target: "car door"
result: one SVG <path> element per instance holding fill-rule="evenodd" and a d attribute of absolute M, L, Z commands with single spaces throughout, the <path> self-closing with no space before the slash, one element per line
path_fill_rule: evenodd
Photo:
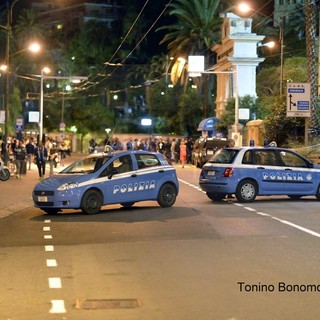
<path fill-rule="evenodd" d="M 134 170 L 133 161 L 131 154 L 127 154 L 112 158 L 99 177 L 104 177 L 104 183 L 103 190 L 105 199 L 107 204 L 116 203 L 120 203 L 133 202 L 137 201 L 138 196 L 136 190 L 136 184 L 138 183 L 136 177 L 136 170 Z"/>
<path fill-rule="evenodd" d="M 289 150 L 279 150 L 279 156 L 283 163 L 284 173 L 283 178 L 284 184 L 285 194 L 292 195 L 301 195 L 313 193 L 317 186 L 318 182 L 318 171 L 310 167 L 310 162 L 302 157 L 296 153 Z"/>
<path fill-rule="evenodd" d="M 259 185 L 259 194 L 268 194 L 272 195 L 279 194 L 283 194 L 284 190 L 284 179 L 283 177 L 284 169 L 281 164 L 274 149 L 255 149 L 253 152 L 253 157 L 256 169 L 257 178 Z"/>

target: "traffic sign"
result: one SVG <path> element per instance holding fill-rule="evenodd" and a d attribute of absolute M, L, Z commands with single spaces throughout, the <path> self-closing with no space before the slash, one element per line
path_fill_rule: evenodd
<path fill-rule="evenodd" d="M 17 118 L 16 121 L 16 130 L 23 130 L 24 128 L 24 119 L 22 118 Z"/>
<path fill-rule="evenodd" d="M 287 83 L 287 117 L 310 117 L 310 83 Z"/>

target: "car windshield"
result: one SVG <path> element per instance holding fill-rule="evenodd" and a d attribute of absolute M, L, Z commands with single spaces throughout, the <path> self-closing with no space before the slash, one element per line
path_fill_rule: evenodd
<path fill-rule="evenodd" d="M 112 157 L 110 156 L 98 156 L 94 157 L 90 156 L 91 157 L 84 158 L 77 161 L 73 163 L 59 173 L 64 174 L 91 173 L 95 172 L 98 170 Z"/>
<path fill-rule="evenodd" d="M 235 157 L 239 150 L 235 149 L 220 149 L 210 158 L 208 162 L 211 163 L 220 163 L 229 164 L 233 162 L 235 158 Z"/>

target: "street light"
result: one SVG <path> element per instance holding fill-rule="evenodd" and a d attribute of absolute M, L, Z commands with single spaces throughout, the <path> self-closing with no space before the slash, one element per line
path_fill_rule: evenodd
<path fill-rule="evenodd" d="M 40 89 L 40 111 L 39 128 L 39 142 L 44 142 L 43 139 L 43 102 L 43 86 L 44 74 L 46 73 L 50 73 L 50 69 L 47 67 L 45 67 L 41 69 Z"/>
<path fill-rule="evenodd" d="M 234 70 L 226 71 L 204 70 L 204 57 L 202 56 L 189 56 L 188 59 L 188 68 L 189 76 L 191 77 L 200 76 L 203 74 L 228 74 L 233 75 L 233 94 L 235 101 L 235 110 L 234 133 L 238 134 L 239 111 L 239 105 L 238 82 L 238 74 L 237 65 L 234 65 Z"/>
<path fill-rule="evenodd" d="M 284 23 L 284 18 L 280 16 L 280 21 L 278 21 L 273 18 L 272 18 L 274 22 L 278 25 L 279 29 L 279 33 L 280 53 L 280 88 L 279 86 L 280 96 L 283 92 L 284 64 L 284 29 L 283 31 Z M 239 11 L 243 13 L 247 13 L 251 11 L 255 11 L 246 3 L 240 3 L 238 6 Z M 260 12 L 258 13 L 265 17 L 270 18 L 268 16 Z"/>
<path fill-rule="evenodd" d="M 72 76 L 68 77 L 60 76 L 47 76 L 44 74 L 49 73 L 50 73 L 50 69 L 46 67 L 41 70 L 40 89 L 40 109 L 39 130 L 39 143 L 41 140 L 44 144 L 43 133 L 43 105 L 44 101 L 43 84 L 44 79 L 66 80 L 68 80 L 73 83 L 78 83 L 80 82 L 88 79 L 88 77 L 80 76 Z"/>
<path fill-rule="evenodd" d="M 5 93 L 5 134 L 4 137 L 6 142 L 8 137 L 9 119 L 9 103 L 10 83 L 9 79 L 10 65 L 10 37 L 12 29 L 11 27 L 12 21 L 12 13 L 14 5 L 20 0 L 14 0 L 11 5 L 10 7 L 9 5 L 9 1 L 7 1 L 7 21 L 6 26 L 4 26 L 0 25 L 0 27 L 6 30 L 6 50 L 5 54 L 6 66 L 6 70 Z"/>

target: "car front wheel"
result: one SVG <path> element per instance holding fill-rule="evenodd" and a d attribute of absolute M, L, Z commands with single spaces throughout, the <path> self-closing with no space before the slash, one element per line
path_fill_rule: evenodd
<path fill-rule="evenodd" d="M 84 195 L 81 202 L 81 209 L 83 213 L 88 214 L 95 214 L 99 212 L 101 208 L 103 200 L 101 194 L 96 190 L 88 190 Z"/>
<path fill-rule="evenodd" d="M 258 189 L 257 183 L 251 180 L 244 180 L 240 182 L 237 187 L 236 194 L 235 194 L 238 201 L 241 202 L 245 203 L 252 202 L 254 201 L 257 195 Z"/>
<path fill-rule="evenodd" d="M 157 200 L 158 204 L 162 207 L 170 207 L 175 203 L 176 199 L 176 190 L 174 186 L 168 183 L 165 183 L 160 189 Z"/>
<path fill-rule="evenodd" d="M 318 201 L 319 200 L 320 202 L 320 186 L 319 184 L 318 189 L 316 195 L 315 195 Z"/>

